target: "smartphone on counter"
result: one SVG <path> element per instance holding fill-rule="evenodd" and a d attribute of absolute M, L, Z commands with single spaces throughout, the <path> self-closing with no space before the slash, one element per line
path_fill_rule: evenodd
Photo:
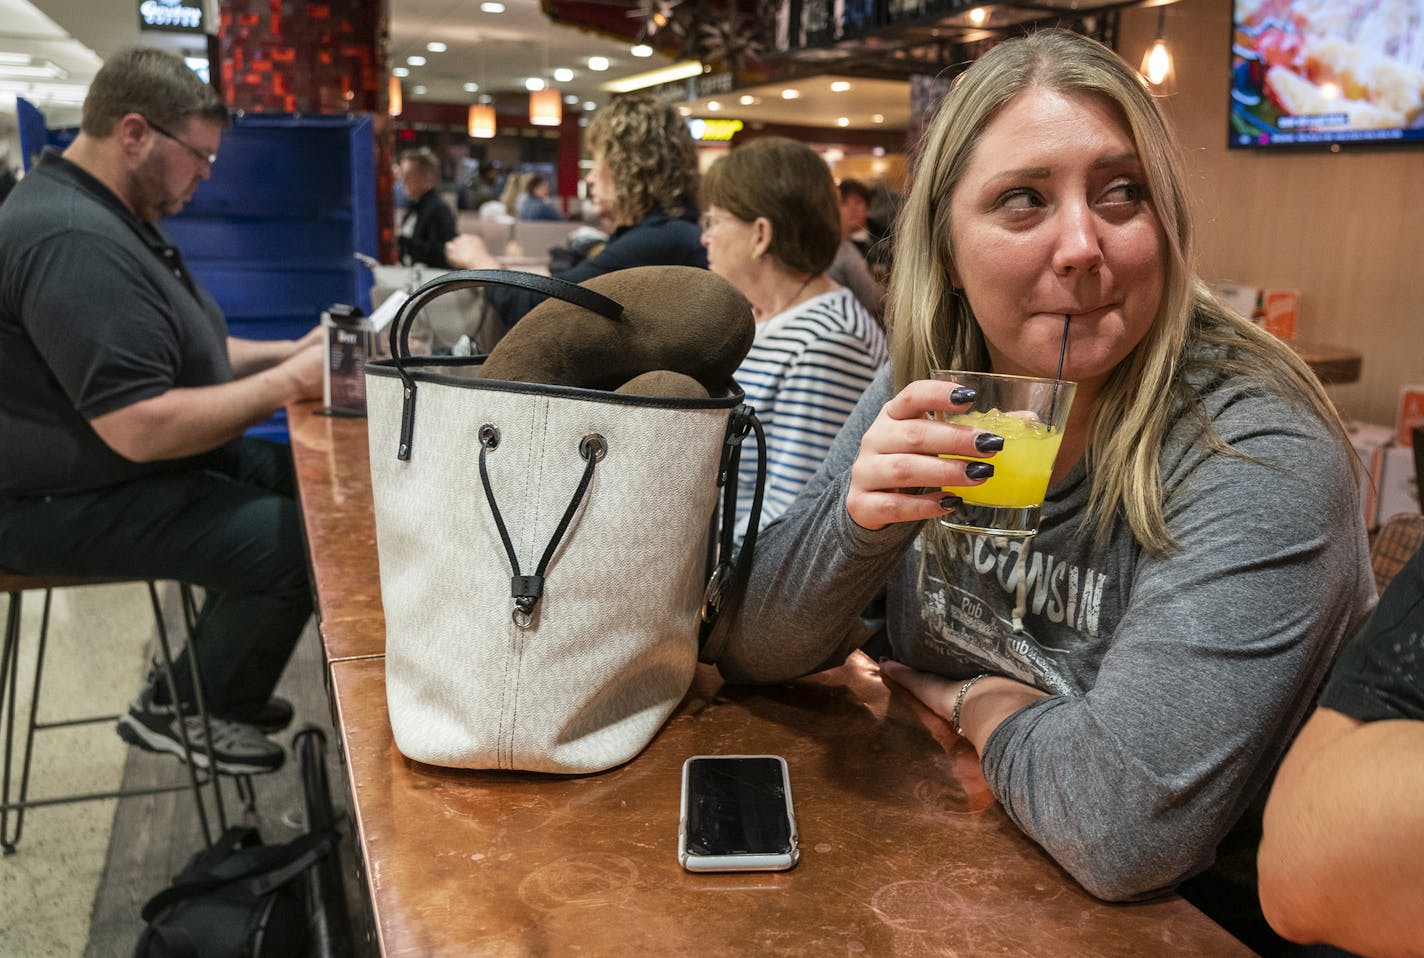
<path fill-rule="evenodd" d="M 678 854 L 681 865 L 689 871 L 778 871 L 792 868 L 800 856 L 787 765 L 782 757 L 773 755 L 699 755 L 687 759 L 683 767 Z"/>

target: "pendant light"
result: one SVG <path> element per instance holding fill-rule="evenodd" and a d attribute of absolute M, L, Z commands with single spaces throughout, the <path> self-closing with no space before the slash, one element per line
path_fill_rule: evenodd
<path fill-rule="evenodd" d="M 486 103 L 478 103 L 470 106 L 468 111 L 467 132 L 470 137 L 488 139 L 496 136 L 496 113 L 493 105 Z"/>
<path fill-rule="evenodd" d="M 389 80 L 388 93 L 388 111 L 390 116 L 395 117 L 400 116 L 403 110 L 402 90 L 400 78 L 392 75 Z"/>
<path fill-rule="evenodd" d="M 530 89 L 529 105 L 530 123 L 537 126 L 559 126 L 562 121 L 562 101 L 559 89 L 550 85 L 542 78 L 548 74 L 548 43 L 546 30 L 544 41 L 542 62 L 543 70 L 539 89 Z"/>
<path fill-rule="evenodd" d="M 1159 12 L 1156 38 L 1143 56 L 1140 68 L 1140 72 L 1153 92 L 1160 95 L 1172 95 L 1176 90 L 1174 59 L 1166 40 L 1165 31 L 1165 16 L 1166 4 L 1157 7 Z"/>

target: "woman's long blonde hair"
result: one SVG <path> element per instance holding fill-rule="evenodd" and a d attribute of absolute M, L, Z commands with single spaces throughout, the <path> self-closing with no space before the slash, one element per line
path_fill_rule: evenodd
<path fill-rule="evenodd" d="M 1086 456 L 1091 486 L 1087 522 L 1098 535 L 1107 534 L 1119 512 L 1124 514 L 1136 539 L 1150 554 L 1163 555 L 1175 549 L 1164 518 L 1158 459 L 1169 425 L 1185 410 L 1201 419 L 1203 440 L 1221 451 L 1231 451 L 1209 425 L 1188 375 L 1205 362 L 1219 375 L 1243 375 L 1312 409 L 1346 442 L 1337 414 L 1318 381 L 1293 351 L 1270 335 L 1224 307 L 1195 275 L 1194 231 L 1180 150 L 1156 103 L 1136 73 L 1105 45 L 1081 35 L 1059 30 L 1045 30 L 997 45 L 956 80 L 925 137 L 915 179 L 895 228 L 895 262 L 886 306 L 897 390 L 937 369 L 990 370 L 990 360 L 983 336 L 966 299 L 952 291 L 951 198 L 987 125 L 1017 94 L 1034 87 L 1095 96 L 1115 106 L 1132 137 L 1144 170 L 1151 202 L 1165 237 L 1166 272 L 1161 306 L 1148 334 L 1109 375 L 1090 421 Z"/>

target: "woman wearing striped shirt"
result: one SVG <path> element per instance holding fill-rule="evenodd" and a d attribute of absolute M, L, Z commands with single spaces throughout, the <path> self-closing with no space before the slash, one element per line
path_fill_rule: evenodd
<path fill-rule="evenodd" d="M 886 341 L 880 326 L 849 291 L 825 275 L 840 242 L 839 198 L 830 171 L 817 154 L 797 141 L 770 136 L 737 147 L 714 164 L 703 179 L 703 236 L 710 268 L 734 285 L 751 303 L 757 322 L 756 340 L 735 378 L 765 426 L 768 455 L 766 494 L 761 521 L 763 527 L 785 511 L 818 468 L 837 433 L 887 357 Z M 755 459 L 743 457 L 738 521 L 744 525 L 750 502 Z"/>

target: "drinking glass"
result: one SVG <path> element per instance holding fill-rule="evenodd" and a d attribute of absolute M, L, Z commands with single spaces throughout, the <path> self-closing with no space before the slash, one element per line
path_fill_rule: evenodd
<path fill-rule="evenodd" d="M 1076 389 L 1076 383 L 1055 379 L 953 370 L 933 370 L 931 377 L 974 389 L 977 395 L 969 411 L 936 414 L 941 421 L 964 425 L 1004 437 L 1004 448 L 991 457 L 947 456 L 943 458 L 992 462 L 995 474 L 981 484 L 943 487 L 943 491 L 963 498 L 963 505 L 939 521 L 948 528 L 977 534 L 1024 538 L 1038 533 L 1042 506 Z"/>

